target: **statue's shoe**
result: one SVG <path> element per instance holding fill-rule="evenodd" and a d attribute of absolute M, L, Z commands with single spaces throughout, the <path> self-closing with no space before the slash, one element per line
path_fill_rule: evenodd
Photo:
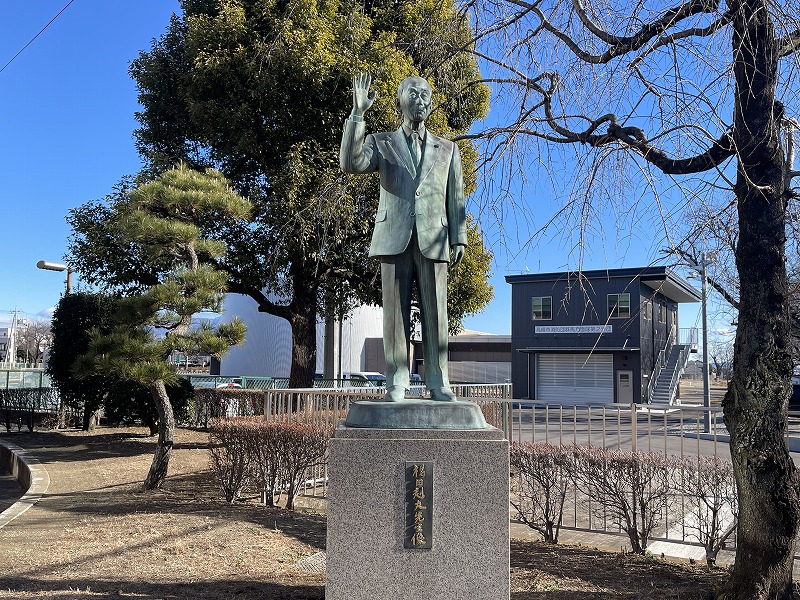
<path fill-rule="evenodd" d="M 402 386 L 395 385 L 388 388 L 384 399 L 385 402 L 397 402 L 405 400 L 406 389 Z"/>
<path fill-rule="evenodd" d="M 446 387 L 430 389 L 431 400 L 442 401 L 455 402 L 457 399 L 455 395 L 450 388 Z"/>

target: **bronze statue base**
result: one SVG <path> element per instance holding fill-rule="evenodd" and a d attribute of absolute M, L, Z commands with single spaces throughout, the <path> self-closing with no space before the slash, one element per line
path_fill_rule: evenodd
<path fill-rule="evenodd" d="M 478 404 L 466 401 L 446 402 L 423 399 L 408 399 L 400 402 L 360 401 L 351 404 L 345 423 L 349 427 L 383 429 L 439 429 L 462 430 L 487 429 L 487 424 Z"/>

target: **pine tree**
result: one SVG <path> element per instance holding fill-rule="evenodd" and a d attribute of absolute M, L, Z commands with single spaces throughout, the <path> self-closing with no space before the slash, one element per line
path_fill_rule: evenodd
<path fill-rule="evenodd" d="M 208 324 L 193 325 L 192 318 L 199 313 L 221 311 L 228 276 L 210 264 L 223 256 L 224 244 L 201 237 L 200 226 L 209 219 L 240 221 L 249 217 L 250 203 L 232 191 L 226 179 L 218 172 L 210 169 L 201 174 L 182 165 L 131 191 L 125 212 L 118 221 L 120 236 L 139 248 L 141 255 L 154 262 L 169 261 L 174 267 L 159 282 L 140 294 L 122 299 L 112 331 L 108 334 L 96 329 L 90 333 L 89 351 L 76 363 L 75 371 L 78 376 L 103 374 L 137 382 L 148 386 L 156 404 L 159 420 L 158 445 L 144 487 L 151 490 L 160 487 L 166 477 L 172 447 L 175 421 L 165 385 L 177 382 L 178 376 L 168 358 L 175 349 L 190 354 L 206 353 L 219 357 L 244 340 L 245 326 L 237 320 L 214 327 Z"/>

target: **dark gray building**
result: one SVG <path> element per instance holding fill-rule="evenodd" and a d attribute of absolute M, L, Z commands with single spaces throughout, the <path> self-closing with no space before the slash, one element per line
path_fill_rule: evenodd
<path fill-rule="evenodd" d="M 610 402 L 673 402 L 677 391 L 677 381 L 691 351 L 696 351 L 697 329 L 679 329 L 677 308 L 679 303 L 700 301 L 700 293 L 665 266 L 606 270 L 518 275 L 505 276 L 512 287 L 512 377 L 514 397 L 542 400 Z"/>
<path fill-rule="evenodd" d="M 457 335 L 448 337 L 448 365 L 450 383 L 504 383 L 510 381 L 511 373 L 511 336 L 491 334 L 469 330 L 465 330 Z M 382 338 L 367 338 L 365 344 L 366 365 L 370 371 L 384 372 L 385 366 Z M 422 340 L 413 340 L 410 354 L 412 374 L 417 374 L 424 380 L 425 374 Z"/>

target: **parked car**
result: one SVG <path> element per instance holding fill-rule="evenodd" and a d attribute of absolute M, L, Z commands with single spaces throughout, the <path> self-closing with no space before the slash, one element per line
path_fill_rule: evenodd
<path fill-rule="evenodd" d="M 349 381 L 356 385 L 360 385 L 380 387 L 386 385 L 386 378 L 383 374 L 376 372 L 351 372 L 349 373 L 344 373 L 344 379 Z"/>
<path fill-rule="evenodd" d="M 194 388 L 240 388 L 242 387 L 240 378 L 234 378 L 229 381 L 223 382 L 218 382 L 217 378 L 212 376 L 210 377 L 194 378 L 191 380 Z"/>
<path fill-rule="evenodd" d="M 800 366 L 795 366 L 791 380 L 792 386 L 792 393 L 789 400 L 789 410 L 800 410 Z"/>
<path fill-rule="evenodd" d="M 234 381 L 230 381 L 232 382 L 221 383 L 216 386 L 216 388 L 242 388 L 241 384 Z"/>

